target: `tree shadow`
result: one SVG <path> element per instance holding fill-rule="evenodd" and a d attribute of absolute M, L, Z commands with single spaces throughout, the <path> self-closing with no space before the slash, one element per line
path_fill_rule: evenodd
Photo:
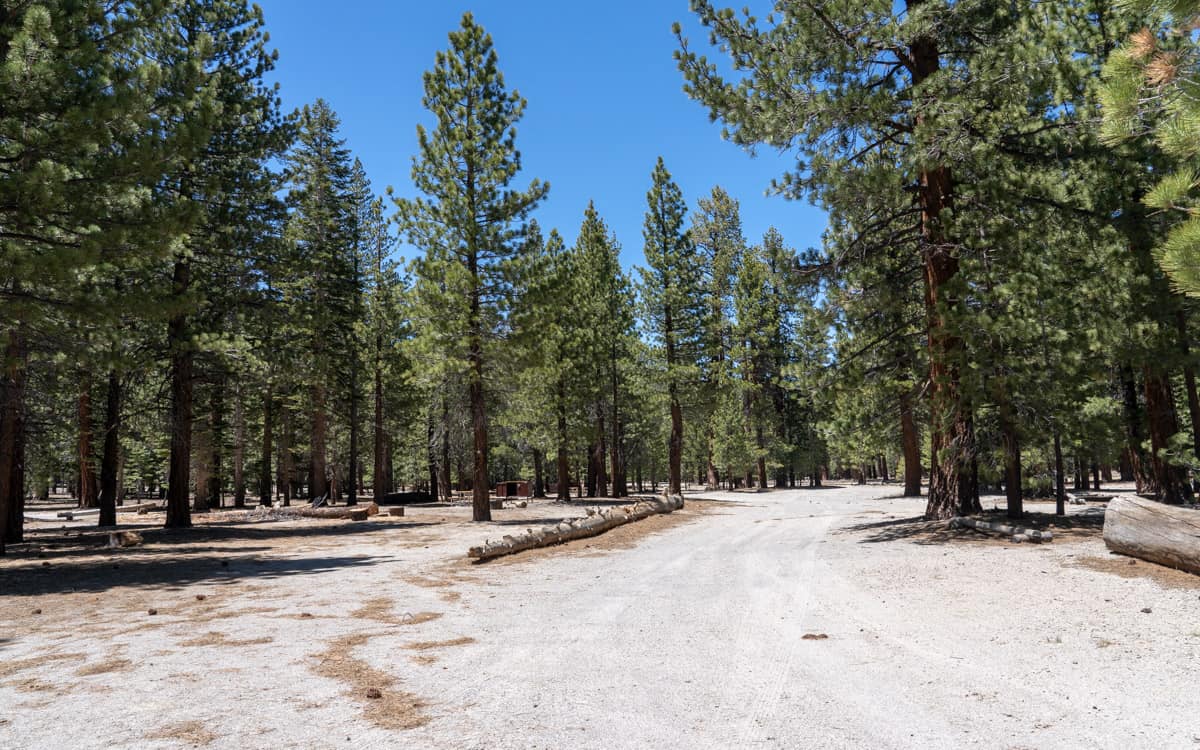
<path fill-rule="evenodd" d="M 222 548 L 215 546 L 224 543 L 247 541 L 268 543 L 278 541 L 380 535 L 394 531 L 440 525 L 436 522 L 415 521 L 380 524 L 372 522 L 352 522 L 337 524 L 285 525 L 275 522 L 250 523 L 230 520 L 213 522 L 184 529 L 166 529 L 158 525 L 127 524 L 102 529 L 94 527 L 55 529 L 26 529 L 24 542 L 8 546 L 9 560 L 34 557 L 51 561 L 93 555 L 106 551 L 110 532 L 137 532 L 144 542 L 126 554 L 149 555 L 191 555 L 224 551 L 228 553 L 269 550 L 271 546 Z"/>
<path fill-rule="evenodd" d="M 204 554 L 170 559 L 159 557 L 94 559 L 54 565 L 50 567 L 0 571 L 0 591 L 5 596 L 36 596 L 50 594 L 103 592 L 116 587 L 156 588 L 210 582 L 227 582 L 241 580 L 270 580 L 300 575 L 307 575 L 372 566 L 392 558 L 364 556 L 336 556 L 309 558 L 277 558 L 263 559 L 241 556 Z"/>
<path fill-rule="evenodd" d="M 846 526 L 838 533 L 865 534 L 859 543 L 872 544 L 904 541 L 922 545 L 937 545 L 953 543 L 979 543 L 996 542 L 1011 543 L 1007 536 L 984 532 L 971 528 L 955 528 L 947 521 L 930 521 L 921 516 L 916 516 Z M 1000 521 L 1036 530 L 1049 530 L 1058 538 L 1094 538 L 1101 534 L 1104 521 L 1104 511 L 1100 508 L 1089 508 L 1081 512 L 1060 517 L 1052 513 L 1025 512 L 1020 519 L 1009 519 L 1004 511 L 989 511 L 977 516 L 992 521 Z"/>

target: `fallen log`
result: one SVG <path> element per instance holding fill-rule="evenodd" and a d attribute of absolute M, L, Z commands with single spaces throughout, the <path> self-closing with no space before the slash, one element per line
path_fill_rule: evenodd
<path fill-rule="evenodd" d="M 1200 509 L 1168 505 L 1138 497 L 1122 496 L 1109 503 L 1105 516 L 1103 539 L 1111 551 L 1194 573 L 1200 574 Z"/>
<path fill-rule="evenodd" d="M 482 561 L 531 549 L 550 546 L 602 534 L 621 525 L 638 521 L 653 515 L 670 513 L 683 507 L 684 503 L 682 496 L 674 496 L 667 498 L 644 499 L 631 504 L 607 509 L 588 509 L 588 516 L 566 519 L 553 526 L 545 526 L 536 530 L 531 529 L 516 536 L 506 535 L 499 541 L 488 540 L 481 546 L 471 547 L 468 551 L 468 557 Z"/>
<path fill-rule="evenodd" d="M 960 516 L 951 519 L 951 526 L 957 528 L 971 528 L 986 533 L 994 533 L 1010 537 L 1015 542 L 1033 541 L 1038 542 L 1048 542 L 1053 540 L 1053 532 L 1029 529 L 1000 522 Z"/>
<path fill-rule="evenodd" d="M 344 519 L 358 521 L 367 520 L 370 514 L 369 506 L 331 507 L 314 508 L 302 506 L 294 507 L 273 509 L 278 517 L 297 517 L 327 519 Z"/>

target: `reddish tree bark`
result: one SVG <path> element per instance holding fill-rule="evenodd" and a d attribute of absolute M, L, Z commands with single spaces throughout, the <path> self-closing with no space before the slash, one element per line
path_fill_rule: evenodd
<path fill-rule="evenodd" d="M 168 340 L 171 362 L 171 386 L 170 425 L 171 433 L 167 501 L 166 527 L 191 527 L 190 490 L 190 463 L 191 457 L 193 376 L 194 354 L 191 345 L 186 313 L 179 311 L 172 316 L 168 325 Z M 172 293 L 177 301 L 186 294 L 190 285 L 191 271 L 188 262 L 177 261 L 173 271 Z"/>

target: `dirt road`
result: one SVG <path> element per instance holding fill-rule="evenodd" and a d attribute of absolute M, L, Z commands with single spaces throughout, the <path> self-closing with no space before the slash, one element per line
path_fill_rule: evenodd
<path fill-rule="evenodd" d="M 420 528 L 417 542 L 398 550 L 395 536 L 347 535 L 337 540 L 338 557 L 357 561 L 351 569 L 326 563 L 331 549 L 316 543 L 287 552 L 295 574 L 169 585 L 157 596 L 170 618 L 131 626 L 127 619 L 155 598 L 124 605 L 125 622 L 108 623 L 103 595 L 94 606 L 102 622 L 20 632 L 28 617 L 8 619 L 0 659 L 50 659 L 0 685 L 0 747 L 6 747 L 700 748 L 1200 748 L 1200 578 L 1156 570 L 1119 568 L 1104 551 L 1095 524 L 1085 522 L 1044 546 L 1014 545 L 918 524 L 921 502 L 894 498 L 895 488 L 864 487 L 711 495 L 720 501 L 691 519 L 613 549 L 585 545 L 479 566 L 446 561 L 480 533 L 478 527 Z M 222 602 L 207 625 L 187 610 L 199 590 Z M 114 643 L 124 668 L 80 677 Z M 18 600 L 21 607 L 67 603 L 47 594 Z M 284 560 L 259 551 L 266 571 Z M 187 641 L 208 630 L 211 642 Z"/>

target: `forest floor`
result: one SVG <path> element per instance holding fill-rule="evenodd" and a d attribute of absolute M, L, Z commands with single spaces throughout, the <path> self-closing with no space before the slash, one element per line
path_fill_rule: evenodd
<path fill-rule="evenodd" d="M 497 512 L 494 524 L 470 524 L 466 507 L 409 508 L 407 518 L 377 517 L 367 522 L 234 520 L 229 512 L 201 517 L 195 530 L 171 533 L 146 527 L 142 546 L 106 551 L 85 523 L 42 525 L 0 565 L 0 748 L 796 748 L 847 747 L 1200 748 L 1195 664 L 1200 663 L 1200 578 L 1108 554 L 1099 536 L 1103 505 L 1076 506 L 1048 545 L 1016 544 L 919 520 L 924 501 L 899 498 L 896 487 L 867 486 L 751 493 L 706 493 L 675 515 L 655 517 L 596 538 L 474 566 L 464 557 L 468 545 L 584 510 L 545 502 Z M 122 516 L 122 520 L 153 525 L 155 516 Z M 1030 504 L 1033 513 L 1053 513 L 1053 504 Z"/>

